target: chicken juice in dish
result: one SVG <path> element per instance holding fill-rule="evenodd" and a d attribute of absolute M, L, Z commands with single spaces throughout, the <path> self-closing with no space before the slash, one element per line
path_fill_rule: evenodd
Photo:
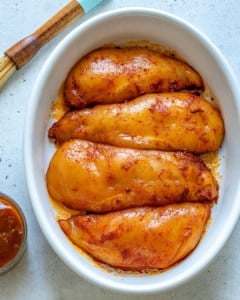
<path fill-rule="evenodd" d="M 81 58 L 70 72 L 52 108 L 51 117 L 57 121 L 49 128 L 48 137 L 56 142 L 57 150 L 50 162 L 46 177 L 47 188 L 60 226 L 71 242 L 100 263 L 125 270 L 142 272 L 147 269 L 167 270 L 192 252 L 201 240 L 210 220 L 211 208 L 217 201 L 219 188 L 216 176 L 219 163 L 217 152 L 224 140 L 224 122 L 213 95 L 198 73 L 174 52 L 162 46 L 143 41 L 127 43 L 119 47 L 108 46 L 95 50 Z M 134 230 L 138 224 L 140 230 Z"/>

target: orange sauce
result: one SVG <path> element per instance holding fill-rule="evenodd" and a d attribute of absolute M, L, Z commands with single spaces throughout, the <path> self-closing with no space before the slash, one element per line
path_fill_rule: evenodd
<path fill-rule="evenodd" d="M 20 215 L 15 207 L 6 199 L 2 196 L 0 196 L 0 267 L 2 267 L 14 259 L 18 252 L 23 242 L 24 236 L 24 228 L 23 221 Z"/>
<path fill-rule="evenodd" d="M 53 119 L 58 120 L 64 115 L 67 110 L 67 108 L 64 101 L 64 96 L 63 92 L 64 88 L 64 85 L 62 85 L 59 90 L 58 93 L 57 97 L 53 103 L 52 102 L 50 113 L 50 118 Z"/>
<path fill-rule="evenodd" d="M 183 61 L 185 60 L 180 56 L 177 53 L 177 52 L 167 47 L 163 46 L 159 44 L 153 43 L 146 40 L 140 40 L 136 41 L 129 41 L 122 43 L 118 45 L 114 44 L 106 44 L 99 48 L 106 48 L 106 47 L 110 48 L 114 48 L 118 47 L 123 48 L 132 48 L 137 47 L 146 48 L 154 51 L 159 52 L 164 55 L 175 57 Z"/>
<path fill-rule="evenodd" d="M 217 152 L 211 152 L 209 153 L 203 154 L 200 156 L 202 160 L 203 160 L 205 164 L 211 171 L 216 180 L 222 179 L 221 178 L 221 176 L 219 172 L 220 160 L 220 159 Z"/>
<path fill-rule="evenodd" d="M 85 214 L 85 211 L 75 210 L 67 207 L 63 204 L 55 200 L 53 200 L 50 196 L 49 199 L 52 205 L 53 209 L 53 213 L 56 219 L 56 220 L 63 219 L 67 219 L 71 217 L 72 216 L 79 214 Z"/>

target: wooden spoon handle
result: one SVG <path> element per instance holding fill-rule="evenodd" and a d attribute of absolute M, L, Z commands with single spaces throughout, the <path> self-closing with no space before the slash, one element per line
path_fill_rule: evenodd
<path fill-rule="evenodd" d="M 50 19 L 30 35 L 15 44 L 4 53 L 16 64 L 17 69 L 21 68 L 33 58 L 40 49 L 42 47 L 78 18 L 84 14 L 84 10 L 78 2 L 74 0 L 72 0 Z"/>

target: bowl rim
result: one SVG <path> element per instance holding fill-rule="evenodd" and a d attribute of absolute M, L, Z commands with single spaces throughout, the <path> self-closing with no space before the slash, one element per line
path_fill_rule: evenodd
<path fill-rule="evenodd" d="M 206 257 L 193 266 L 183 274 L 165 282 L 165 284 L 158 283 L 143 285 L 129 285 L 127 286 L 123 283 L 114 282 L 113 280 L 106 280 L 91 272 L 77 268 L 71 260 L 65 254 L 60 242 L 54 238 L 54 232 L 49 225 L 46 215 L 41 212 L 41 206 L 39 202 L 39 197 L 36 191 L 36 186 L 32 176 L 33 168 L 31 159 L 32 155 L 31 144 L 32 137 L 34 136 L 34 130 L 33 126 L 35 113 L 38 102 L 34 100 L 38 97 L 38 91 L 44 83 L 45 74 L 49 72 L 60 54 L 65 47 L 80 34 L 87 29 L 108 18 L 131 15 L 146 15 L 154 17 L 159 17 L 175 23 L 187 31 L 193 34 L 215 58 L 229 79 L 229 86 L 235 98 L 239 95 L 239 85 L 238 80 L 228 62 L 215 45 L 200 31 L 188 22 L 175 15 L 158 9 L 141 7 L 127 7 L 129 8 L 114 9 L 91 18 L 81 24 L 71 31 L 56 47 L 51 53 L 45 62 L 38 75 L 34 83 L 25 119 L 24 132 L 24 160 L 25 174 L 32 207 L 40 228 L 48 242 L 58 256 L 73 270 L 79 275 L 91 282 L 105 288 L 115 291 L 131 294 L 147 294 L 166 291 L 181 285 L 194 277 L 207 266 L 222 248 L 230 236 L 238 220 L 240 213 L 240 202 L 234 201 L 234 211 L 231 220 L 228 220 L 228 225 L 223 230 L 221 240 L 215 245 L 211 249 Z M 238 186 L 234 199 L 240 198 L 240 178 Z M 238 118 L 240 115 L 240 103 L 236 103 Z"/>

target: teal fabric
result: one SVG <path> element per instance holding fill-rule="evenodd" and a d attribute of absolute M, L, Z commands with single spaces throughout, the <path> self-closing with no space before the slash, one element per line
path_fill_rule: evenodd
<path fill-rule="evenodd" d="M 98 4 L 104 0 L 77 0 L 84 10 L 85 12 L 86 13 L 96 6 Z"/>

